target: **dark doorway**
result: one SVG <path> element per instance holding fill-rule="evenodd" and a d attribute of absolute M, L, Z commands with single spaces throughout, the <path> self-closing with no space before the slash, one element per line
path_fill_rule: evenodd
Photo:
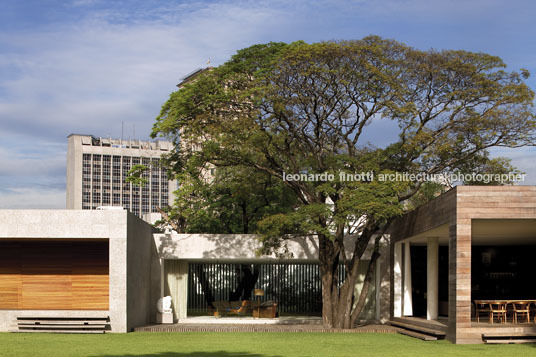
<path fill-rule="evenodd" d="M 479 299 L 536 299 L 536 287 L 533 283 L 536 264 L 535 258 L 536 254 L 536 246 L 532 245 L 521 245 L 519 246 L 472 246 L 472 253 L 471 275 L 472 295 L 472 300 Z"/>
<path fill-rule="evenodd" d="M 427 314 L 427 248 L 424 244 L 423 246 L 411 245 L 411 266 L 412 286 L 413 316 L 426 318 Z M 439 246 L 438 257 L 438 310 L 440 316 L 448 316 L 448 246 Z"/>
<path fill-rule="evenodd" d="M 427 272 L 427 251 L 426 246 L 415 246 L 411 245 L 411 267 L 412 289 L 413 311 L 413 316 L 420 317 L 426 317 L 426 310 Z"/>

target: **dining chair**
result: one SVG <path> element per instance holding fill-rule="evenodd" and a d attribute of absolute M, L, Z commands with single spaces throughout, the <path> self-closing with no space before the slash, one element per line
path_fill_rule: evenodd
<path fill-rule="evenodd" d="M 484 302 L 480 300 L 476 300 L 474 301 L 475 305 L 475 313 L 477 322 L 478 324 L 479 320 L 481 314 L 485 314 L 487 316 L 491 315 L 490 314 L 490 309 L 489 304 Z"/>
<path fill-rule="evenodd" d="M 531 303 L 527 301 L 515 301 L 517 302 L 512 302 L 513 307 L 514 323 L 518 324 L 518 316 L 521 316 L 522 320 L 524 317 L 526 321 L 528 324 L 530 321 L 530 305 Z"/>
<path fill-rule="evenodd" d="M 493 302 L 489 303 L 489 307 L 490 311 L 489 314 L 490 318 L 490 322 L 493 324 L 496 316 L 498 322 L 506 323 L 507 311 L 507 304 L 506 302 L 502 302 L 496 301 L 498 302 Z"/>

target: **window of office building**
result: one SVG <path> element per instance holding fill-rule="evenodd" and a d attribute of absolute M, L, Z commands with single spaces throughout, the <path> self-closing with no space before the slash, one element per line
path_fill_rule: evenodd
<path fill-rule="evenodd" d="M 120 193 L 115 193 L 114 191 L 113 195 L 112 199 L 113 199 L 112 203 L 114 206 L 118 206 L 121 205 Z"/>
<path fill-rule="evenodd" d="M 103 179 L 103 186 L 109 186 L 111 179 L 111 156 L 109 155 L 103 155 L 102 171 Z"/>
<path fill-rule="evenodd" d="M 122 165 L 123 165 L 122 181 L 123 195 L 128 194 L 126 192 L 130 191 L 130 186 L 131 184 L 126 181 L 129 172 L 131 168 L 131 157 L 127 156 L 124 156 Z"/>

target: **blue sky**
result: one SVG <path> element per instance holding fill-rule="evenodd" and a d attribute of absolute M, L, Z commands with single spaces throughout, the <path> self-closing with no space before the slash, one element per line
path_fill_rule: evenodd
<path fill-rule="evenodd" d="M 211 60 L 212 65 L 219 65 L 237 50 L 256 43 L 304 40 L 308 42 L 337 39 L 358 39 L 371 34 L 392 38 L 421 49 L 460 49 L 485 52 L 500 56 L 512 71 L 526 67 L 533 75 L 527 83 L 536 90 L 536 28 L 533 24 L 536 1 L 455 0 L 269 1 L 150 1 L 76 0 L 72 1 L 30 0 L 3 0 L 0 4 L 0 208 L 65 208 L 66 136 L 72 132 L 117 137 L 121 136 L 121 123 L 125 121 L 125 137 L 132 136 L 135 127 L 136 138 L 146 139 L 159 109 L 182 76 Z M 536 171 L 532 162 L 536 151 L 531 148 L 494 150 L 494 154 L 512 157 L 515 165 L 529 174 L 527 183 L 536 184 Z M 373 141 L 385 140 L 385 129 L 379 124 L 374 129 Z"/>

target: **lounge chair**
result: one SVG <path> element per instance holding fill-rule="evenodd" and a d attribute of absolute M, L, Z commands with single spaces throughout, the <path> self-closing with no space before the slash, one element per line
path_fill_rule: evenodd
<path fill-rule="evenodd" d="M 251 301 L 247 300 L 241 301 L 235 301 L 231 302 L 225 301 L 214 301 L 212 305 L 216 308 L 215 316 L 240 315 L 245 315 L 251 311 Z"/>

